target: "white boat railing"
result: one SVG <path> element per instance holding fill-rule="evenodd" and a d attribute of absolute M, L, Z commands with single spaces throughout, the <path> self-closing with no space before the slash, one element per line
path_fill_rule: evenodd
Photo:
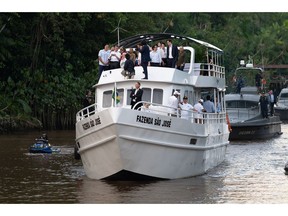
<path fill-rule="evenodd" d="M 233 122 L 235 118 L 235 121 L 241 121 L 253 118 L 254 117 L 255 117 L 261 113 L 261 111 L 260 107 L 253 107 L 248 109 L 246 108 L 237 108 L 239 109 L 231 108 L 226 108 L 227 113 L 229 114 L 229 119 L 230 117 L 231 122 Z"/>
<path fill-rule="evenodd" d="M 137 106 L 137 104 L 141 103 L 145 104 L 137 110 L 148 112 L 156 114 L 163 115 L 180 118 L 185 118 L 192 123 L 209 124 L 221 123 L 226 122 L 226 114 L 225 112 L 213 113 L 205 113 L 207 112 L 199 113 L 198 112 L 191 110 L 183 110 L 189 114 L 184 116 L 181 115 L 181 109 L 179 108 L 175 108 L 168 106 L 167 106 L 160 104 L 153 103 L 145 101 L 141 101 L 134 105 Z"/>
<path fill-rule="evenodd" d="M 221 66 L 215 64 L 205 63 L 201 63 L 200 70 L 200 75 L 205 76 L 213 76 L 219 78 L 225 78 L 225 68 Z"/>
<path fill-rule="evenodd" d="M 76 113 L 76 122 L 78 122 L 90 116 L 94 115 L 97 111 L 97 103 L 95 103 L 82 109 Z"/>
<path fill-rule="evenodd" d="M 215 113 L 199 113 L 195 111 L 191 110 L 185 110 L 188 114 L 189 115 L 185 115 L 185 119 L 186 119 L 192 123 L 207 124 L 213 124 L 226 122 L 226 114 L 225 112 Z M 184 118 L 181 114 L 181 110 L 180 108 L 176 109 L 172 107 L 166 106 L 161 104 L 153 103 L 145 101 L 141 101 L 135 104 L 136 107 L 139 103 L 145 104 L 139 108 L 138 109 L 139 111 L 153 113 L 155 114 L 169 116 L 179 118 Z M 95 103 L 91 105 L 82 109 L 78 112 L 76 114 L 76 122 L 78 122 L 93 115 L 97 113 L 97 103 Z"/>

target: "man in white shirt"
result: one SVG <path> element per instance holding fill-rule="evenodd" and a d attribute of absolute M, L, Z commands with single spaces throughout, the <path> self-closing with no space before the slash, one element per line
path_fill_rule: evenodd
<path fill-rule="evenodd" d="M 198 123 L 203 124 L 203 114 L 201 113 L 205 112 L 205 110 L 202 104 L 203 104 L 203 99 L 199 99 L 198 101 L 199 102 L 195 104 L 194 107 L 195 111 L 197 111 L 197 114 L 193 115 L 195 116 L 195 122 Z"/>
<path fill-rule="evenodd" d="M 110 63 L 110 69 L 113 69 L 120 68 L 120 63 L 121 55 L 118 49 L 119 49 L 117 45 L 113 48 L 115 49 L 113 51 L 111 47 L 110 57 L 109 55 Z"/>
<path fill-rule="evenodd" d="M 168 102 L 167 106 L 168 105 L 170 108 L 171 106 L 171 112 L 170 110 L 171 116 L 176 117 L 177 115 L 177 114 L 179 103 L 178 96 L 179 98 L 180 94 L 178 91 L 174 91 L 173 95 L 169 97 Z"/>
<path fill-rule="evenodd" d="M 177 46 L 176 46 L 172 44 L 172 40 L 170 39 L 168 40 L 167 41 L 167 46 L 168 44 L 167 51 L 167 67 L 175 68 L 177 60 L 178 60 L 178 50 Z"/>
<path fill-rule="evenodd" d="M 181 118 L 187 119 L 187 120 L 191 119 L 192 115 L 192 110 L 194 110 L 194 109 L 192 105 L 188 103 L 188 97 L 186 96 L 183 97 L 183 101 L 182 105 L 181 102 L 179 105 L 181 109 Z"/>
<path fill-rule="evenodd" d="M 157 46 L 155 45 L 154 44 L 152 51 L 150 53 L 150 60 L 151 58 L 150 66 L 154 66 L 158 67 L 161 66 L 162 59 L 161 56 L 160 52 L 157 50 Z"/>
<path fill-rule="evenodd" d="M 109 46 L 107 43 L 104 47 L 104 49 L 100 50 L 98 54 L 99 66 L 98 80 L 99 80 L 101 76 L 103 71 L 109 69 L 109 57 L 110 53 Z"/>

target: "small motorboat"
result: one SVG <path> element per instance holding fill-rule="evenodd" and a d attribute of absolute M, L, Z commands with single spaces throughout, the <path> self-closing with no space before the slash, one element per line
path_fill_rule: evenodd
<path fill-rule="evenodd" d="M 61 150 L 58 148 L 53 148 L 48 142 L 48 140 L 40 138 L 41 139 L 36 139 L 34 144 L 30 146 L 29 151 L 31 153 L 59 153 Z"/>

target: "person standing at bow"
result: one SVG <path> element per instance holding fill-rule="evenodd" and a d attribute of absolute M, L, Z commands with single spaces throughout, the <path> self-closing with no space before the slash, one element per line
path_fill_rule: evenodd
<path fill-rule="evenodd" d="M 139 103 L 138 102 L 142 101 L 143 90 L 141 89 L 140 88 L 141 85 L 140 82 L 136 82 L 135 85 L 135 89 L 132 89 L 131 93 L 130 94 L 131 101 L 130 106 L 131 104 L 131 109 L 133 109 L 133 107 L 134 107 L 135 111 L 136 110 L 144 104 L 140 103 Z M 137 102 L 139 104 L 136 105 L 135 108 L 134 106 Z"/>

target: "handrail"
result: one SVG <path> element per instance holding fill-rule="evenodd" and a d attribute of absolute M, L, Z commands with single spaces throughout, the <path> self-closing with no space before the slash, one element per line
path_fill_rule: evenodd
<path fill-rule="evenodd" d="M 205 63 L 198 63 L 200 64 L 200 68 L 198 69 L 197 67 L 197 70 L 200 70 L 200 76 L 213 76 L 219 78 L 225 78 L 225 68 L 223 66 L 215 65 L 217 64 Z"/>
<path fill-rule="evenodd" d="M 154 103 L 146 101 L 139 101 L 133 106 L 133 110 L 138 104 L 142 103 L 143 105 L 148 104 L 149 108 L 143 106 L 137 109 L 144 112 L 158 113 L 160 115 L 164 115 L 179 118 L 181 118 L 181 109 L 179 108 L 175 108 L 168 106 L 156 103 Z M 215 113 L 199 113 L 193 110 L 185 110 L 185 111 L 189 112 L 187 121 L 191 121 L 191 123 L 199 123 L 199 119 L 201 119 L 201 123 L 219 123 L 226 122 L 226 114 L 225 112 Z M 76 122 L 78 122 L 90 116 L 94 115 L 97 111 L 97 103 L 95 103 L 82 109 L 78 112 L 76 114 Z"/>
<path fill-rule="evenodd" d="M 132 107 L 135 108 L 138 104 L 142 103 L 144 105 L 142 106 L 137 109 L 146 112 L 157 113 L 170 116 L 173 117 L 181 118 L 181 110 L 180 108 L 176 108 L 160 104 L 144 101 L 139 101 Z M 195 123 L 199 122 L 196 120 L 201 119 L 203 119 L 203 123 L 218 123 L 226 121 L 226 114 L 225 112 L 215 113 L 206 113 L 208 112 L 198 113 L 197 111 L 191 110 L 184 110 L 189 113 L 188 115 L 188 119 L 186 120 L 192 121 L 190 122 Z M 157 107 L 166 108 L 166 110 L 157 109 Z M 149 104 L 149 108 L 145 107 L 145 104 Z M 151 108 L 150 106 L 154 106 Z"/>
<path fill-rule="evenodd" d="M 251 118 L 256 116 L 254 115 L 256 115 L 261 113 L 261 110 L 259 106 L 257 107 L 253 107 L 246 109 L 248 108 L 226 108 L 226 110 L 229 114 L 229 111 L 234 111 L 233 114 L 238 114 L 236 115 L 238 119 L 240 119 L 240 115 L 242 116 L 246 115 L 249 120 Z M 237 109 L 237 113 L 236 111 Z"/>
<path fill-rule="evenodd" d="M 93 103 L 95 104 L 91 104 L 91 105 L 86 107 L 82 109 L 76 113 L 76 122 L 78 122 L 85 118 L 86 118 L 96 113 L 97 111 L 97 103 Z"/>

